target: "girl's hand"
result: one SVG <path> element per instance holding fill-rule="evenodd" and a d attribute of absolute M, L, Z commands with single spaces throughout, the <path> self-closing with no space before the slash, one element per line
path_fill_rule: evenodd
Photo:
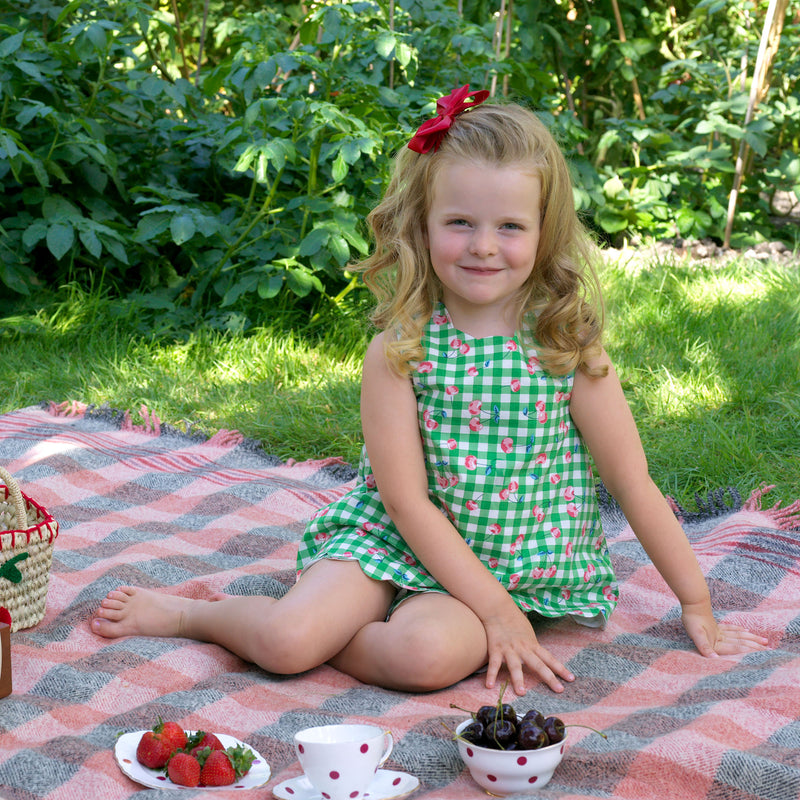
<path fill-rule="evenodd" d="M 559 678 L 568 681 L 573 681 L 575 676 L 545 648 L 540 645 L 529 621 L 519 609 L 515 609 L 516 613 L 484 621 L 484 627 L 486 632 L 489 657 L 486 679 L 486 686 L 490 689 L 494 688 L 499 671 L 505 662 L 509 672 L 512 687 L 518 696 L 522 696 L 526 693 L 524 669 L 538 677 L 551 689 L 556 692 L 564 692 L 564 687 Z"/>
<path fill-rule="evenodd" d="M 682 606 L 682 620 L 685 628 L 700 654 L 706 657 L 713 657 L 746 653 L 765 649 L 768 644 L 768 640 L 739 626 L 724 623 L 720 624 L 715 621 L 709 603 L 704 602 L 696 605 L 687 604 Z"/>

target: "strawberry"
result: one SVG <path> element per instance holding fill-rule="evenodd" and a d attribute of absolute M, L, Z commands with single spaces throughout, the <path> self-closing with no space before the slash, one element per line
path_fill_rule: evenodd
<path fill-rule="evenodd" d="M 183 747 L 194 755 L 196 755 L 205 748 L 212 750 L 224 750 L 225 748 L 215 734 L 206 732 L 201 730 L 192 735 Z"/>
<path fill-rule="evenodd" d="M 230 747 L 224 750 L 211 750 L 201 756 L 201 761 L 205 758 L 201 772 L 200 781 L 200 786 L 220 786 L 229 785 L 249 772 L 255 757 L 252 750 L 240 744 L 234 747 Z"/>
<path fill-rule="evenodd" d="M 168 765 L 168 776 L 173 783 L 183 786 L 191 787 L 195 787 L 199 785 L 201 773 L 201 767 L 199 761 L 191 755 L 184 752 L 177 752 L 170 759 Z"/>
<path fill-rule="evenodd" d="M 236 774 L 230 758 L 225 751 L 213 750 L 208 754 L 199 776 L 200 785 L 205 786 L 223 786 L 232 784 L 236 779 Z"/>
<path fill-rule="evenodd" d="M 173 752 L 176 750 L 183 749 L 187 743 L 187 737 L 182 727 L 175 722 L 169 721 L 162 724 L 161 734 L 163 739 L 169 742 Z"/>
<path fill-rule="evenodd" d="M 137 747 L 136 757 L 139 763 L 148 768 L 155 769 L 160 769 L 165 766 L 170 755 L 169 743 L 164 741 L 159 733 L 152 731 L 146 731 L 142 736 Z"/>
<path fill-rule="evenodd" d="M 166 765 L 172 753 L 184 747 L 186 743 L 186 735 L 182 728 L 175 722 L 169 722 L 165 723 L 160 719 L 151 731 L 147 731 L 143 734 L 137 747 L 137 759 L 143 766 L 154 769 L 161 769 Z"/>

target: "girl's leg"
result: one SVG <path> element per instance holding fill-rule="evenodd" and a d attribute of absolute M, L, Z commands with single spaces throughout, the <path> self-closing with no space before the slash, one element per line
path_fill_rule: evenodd
<path fill-rule="evenodd" d="M 362 627 L 345 648 L 329 661 L 331 665 L 366 683 L 404 691 L 418 692 L 442 689 L 467 677 L 486 664 L 488 657 L 485 629 L 479 618 L 462 602 L 444 593 L 426 592 L 410 596 L 396 609 L 387 622 L 373 621 Z"/>
<path fill-rule="evenodd" d="M 318 562 L 308 569 L 291 589 L 280 599 L 256 596 L 231 596 L 211 602 L 178 597 L 128 587 L 109 593 L 92 619 L 92 631 L 109 638 L 131 635 L 180 636 L 215 643 L 269 671 L 282 674 L 295 674 L 323 664 L 344 648 L 356 632 L 368 623 L 385 618 L 395 591 L 390 584 L 369 579 L 355 562 L 326 560 Z"/>

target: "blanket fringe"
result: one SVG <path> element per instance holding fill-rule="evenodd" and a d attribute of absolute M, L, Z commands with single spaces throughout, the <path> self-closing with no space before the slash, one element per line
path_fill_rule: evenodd
<path fill-rule="evenodd" d="M 125 431 L 142 433 L 156 437 L 161 435 L 161 421 L 155 413 L 149 411 L 146 405 L 142 405 L 139 410 L 139 414 L 144 423 L 144 430 L 133 424 L 129 410 L 124 411 L 123 419 L 120 425 L 120 430 Z"/>
<path fill-rule="evenodd" d="M 201 431 L 193 423 L 186 421 L 184 431 L 164 422 L 143 403 L 138 412 L 141 422 L 136 420 L 129 410 L 121 410 L 105 404 L 98 406 L 77 401 L 67 401 L 61 402 L 49 401 L 40 404 L 40 408 L 55 417 L 71 417 L 90 420 L 101 420 L 122 431 L 155 437 L 166 436 L 177 436 L 191 441 L 200 447 L 208 446 L 229 449 L 239 447 L 262 457 L 269 466 L 302 466 L 310 468 L 325 469 L 331 474 L 335 474 L 342 483 L 351 480 L 356 474 L 355 469 L 339 457 L 299 462 L 291 458 L 285 461 L 264 451 L 260 442 L 246 437 L 236 429 L 221 429 L 212 434 Z"/>
<path fill-rule="evenodd" d="M 46 406 L 48 411 L 52 416 L 61 417 L 83 417 L 87 409 L 87 404 L 76 401 L 65 401 L 61 403 L 57 403 L 50 401 Z"/>
<path fill-rule="evenodd" d="M 744 510 L 763 513 L 769 517 L 777 526 L 781 530 L 792 530 L 800 528 L 800 499 L 782 508 L 779 502 L 767 510 L 762 507 L 762 498 L 776 486 L 764 484 L 754 491 L 743 505 Z"/>
<path fill-rule="evenodd" d="M 243 444 L 245 437 L 237 430 L 220 429 L 206 441 L 207 445 L 223 447 L 234 447 Z"/>

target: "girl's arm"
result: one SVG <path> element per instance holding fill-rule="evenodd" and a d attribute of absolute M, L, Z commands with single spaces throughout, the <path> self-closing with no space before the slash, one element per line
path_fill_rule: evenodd
<path fill-rule="evenodd" d="M 684 626 L 699 652 L 705 656 L 740 653 L 763 648 L 767 640 L 736 626 L 716 623 L 712 612 L 709 589 L 688 539 L 661 492 L 652 481 L 637 429 L 618 378 L 607 355 L 604 351 L 595 364 L 608 364 L 608 375 L 600 378 L 591 378 L 580 370 L 576 373 L 570 407 L 571 415 L 590 451 L 604 484 L 619 504 L 629 523 L 654 565 L 680 601 Z"/>
<path fill-rule="evenodd" d="M 478 616 L 486 630 L 489 661 L 486 686 L 492 688 L 502 664 L 506 662 L 514 690 L 520 695 L 525 693 L 523 669 L 528 668 L 556 692 L 564 689 L 557 676 L 569 681 L 574 678 L 564 665 L 539 645 L 529 621 L 502 586 L 476 556 L 451 523 L 429 499 L 424 457 L 418 423 L 416 399 L 410 379 L 395 374 L 388 366 L 383 351 L 383 334 L 379 334 L 368 347 L 362 375 L 361 414 L 366 448 L 384 507 L 413 553 L 449 594 L 462 602 Z"/>

